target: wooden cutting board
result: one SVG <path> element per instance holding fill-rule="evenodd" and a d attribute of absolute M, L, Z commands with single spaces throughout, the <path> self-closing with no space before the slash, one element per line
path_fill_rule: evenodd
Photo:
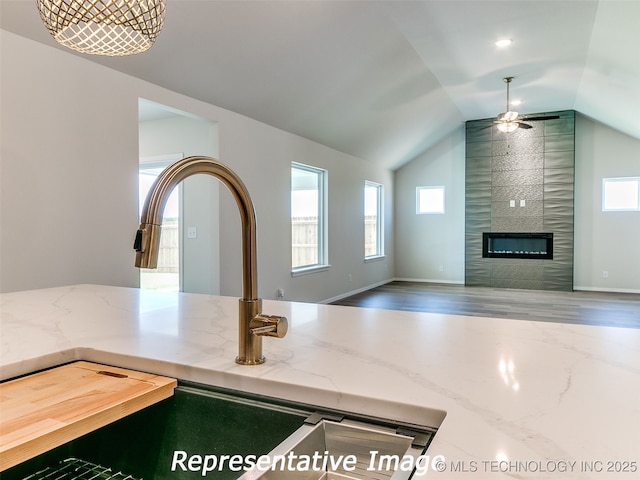
<path fill-rule="evenodd" d="M 67 442 L 171 396 L 177 384 L 175 379 L 87 362 L 81 361 L 5 382 L 0 384 L 0 472 Z"/>

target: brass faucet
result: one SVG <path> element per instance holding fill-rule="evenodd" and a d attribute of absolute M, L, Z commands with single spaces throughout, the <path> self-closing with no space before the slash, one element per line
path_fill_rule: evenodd
<path fill-rule="evenodd" d="M 137 232 L 134 247 L 136 254 L 135 265 L 140 268 L 156 268 L 158 259 L 162 214 L 171 191 L 181 181 L 195 174 L 210 174 L 222 181 L 234 196 L 240 211 L 242 230 L 243 297 L 239 301 L 239 355 L 235 358 L 236 363 L 244 365 L 256 365 L 264 363 L 265 358 L 262 354 L 262 336 L 269 336 L 281 338 L 285 336 L 288 328 L 288 322 L 285 317 L 262 315 L 262 300 L 257 297 L 256 223 L 254 207 L 247 189 L 241 180 L 230 168 L 210 157 L 192 156 L 178 161 L 167 167 L 157 178 L 148 194 L 142 211 L 140 228 Z"/>

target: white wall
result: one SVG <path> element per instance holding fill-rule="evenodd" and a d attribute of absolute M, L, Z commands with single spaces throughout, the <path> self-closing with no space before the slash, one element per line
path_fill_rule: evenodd
<path fill-rule="evenodd" d="M 137 213 L 137 96 L 130 90 L 130 80 L 107 68 L 96 68 L 85 60 L 39 45 L 3 31 L 0 38 L 2 99 L 1 106 L 1 207 L 0 290 L 10 291 L 89 282 L 130 286 L 137 285 L 137 272 L 133 265 L 132 242 Z"/>
<path fill-rule="evenodd" d="M 464 243 L 465 187 L 465 135 L 463 126 L 461 126 L 428 151 L 396 172 L 395 178 L 396 244 L 396 277 L 402 279 L 446 283 L 464 283 L 464 269 L 465 247 Z M 416 214 L 416 188 L 420 186 L 445 186 L 445 214 L 421 215 Z"/>
<path fill-rule="evenodd" d="M 383 184 L 387 193 L 387 206 L 391 209 L 393 194 L 393 173 L 366 162 L 288 133 L 273 134 L 274 128 L 256 122 L 234 125 L 220 122 L 220 155 L 222 159 L 232 158 L 250 173 L 245 176 L 256 207 L 258 230 L 259 280 L 262 298 L 275 298 L 277 289 L 283 288 L 286 299 L 318 302 L 342 296 L 347 292 L 352 292 L 389 279 L 393 276 L 393 216 L 389 213 L 386 225 L 387 257 L 380 262 L 364 263 L 364 181 L 369 180 Z M 310 165 L 328 170 L 329 223 L 328 228 L 330 270 L 291 278 L 290 168 L 293 161 Z M 240 254 L 240 229 L 237 210 L 230 194 L 221 189 L 221 224 L 225 226 L 221 232 L 221 244 L 226 254 L 221 256 L 221 269 L 226 280 L 221 286 L 222 295 L 237 295 L 241 289 L 240 270 L 233 265 Z"/>
<path fill-rule="evenodd" d="M 393 276 L 393 173 L 359 159 L 217 107 L 119 73 L 63 51 L 2 31 L 2 96 L 0 132 L 2 136 L 0 291 L 11 291 L 84 282 L 128 286 L 137 286 L 138 272 L 133 266 L 132 240 L 138 226 L 137 197 L 138 156 L 138 98 L 143 98 L 218 123 L 219 157 L 242 177 L 254 200 L 258 221 L 259 294 L 264 298 L 275 298 L 277 288 L 283 288 L 287 300 L 319 301 L 379 283 Z M 294 278 L 290 276 L 290 164 L 293 160 L 329 169 L 330 221 L 329 227 L 331 268 L 325 272 Z M 379 262 L 363 263 L 363 191 L 365 179 L 383 184 L 387 195 L 387 257 Z M 220 231 L 221 294 L 240 295 L 240 235 L 237 209 L 226 189 L 220 188 Z"/>
<path fill-rule="evenodd" d="M 183 181 L 181 193 L 181 235 L 181 251 L 180 266 L 182 291 L 194 293 L 220 294 L 219 190 L 220 182 L 214 177 L 207 175 L 197 175 Z M 170 117 L 139 122 L 139 135 L 140 157 L 180 153 L 184 157 L 195 155 L 218 157 L 218 146 L 217 123 L 185 115 L 176 114 Z M 188 238 L 187 229 L 195 226 L 197 233 L 197 238 Z"/>
<path fill-rule="evenodd" d="M 576 118 L 576 178 L 575 201 L 575 248 L 574 289 L 632 292 L 640 293 L 640 212 L 602 212 L 602 179 L 612 177 L 640 177 L 640 140 L 633 138 L 594 121 L 579 114 Z M 603 278 L 603 271 L 608 271 L 608 278 Z"/>

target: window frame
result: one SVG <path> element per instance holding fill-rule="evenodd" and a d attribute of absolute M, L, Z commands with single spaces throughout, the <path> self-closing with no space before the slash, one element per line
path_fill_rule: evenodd
<path fill-rule="evenodd" d="M 365 253 L 364 257 L 365 261 L 383 257 L 385 256 L 384 245 L 384 186 L 376 182 L 365 180 L 364 185 L 363 219 L 365 223 L 364 227 L 365 229 L 367 212 L 366 205 L 367 201 L 366 188 L 376 188 L 376 249 L 375 253 L 368 255 L 366 253 L 366 235 L 364 241 Z"/>
<path fill-rule="evenodd" d="M 601 205 L 602 212 L 629 212 L 640 211 L 640 177 L 612 177 L 608 178 L 602 178 Z M 636 183 L 637 190 L 636 205 L 630 208 L 606 208 L 606 200 L 607 186 L 620 182 L 631 182 Z"/>
<path fill-rule="evenodd" d="M 297 162 L 291 162 L 291 176 L 290 197 L 293 192 L 293 169 L 317 175 L 318 206 L 317 243 L 318 241 L 317 254 L 317 263 L 297 266 L 293 267 L 293 239 L 290 235 L 291 243 L 291 271 L 292 277 L 325 270 L 329 268 L 328 255 L 328 171 L 325 169 Z M 290 223 L 293 218 L 290 211 Z"/>
<path fill-rule="evenodd" d="M 416 186 L 416 215 L 438 215 L 445 214 L 446 210 L 446 190 L 444 185 L 434 185 L 430 186 Z M 421 210 L 421 203 L 420 192 L 427 190 L 438 190 L 442 192 L 442 210 L 424 211 Z"/>

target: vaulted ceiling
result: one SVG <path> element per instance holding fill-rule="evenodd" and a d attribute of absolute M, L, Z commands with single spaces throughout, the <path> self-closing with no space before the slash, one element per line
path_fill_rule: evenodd
<path fill-rule="evenodd" d="M 516 0 L 424 1 L 266 0 L 169 0 L 165 28 L 151 51 L 135 56 L 115 58 L 82 55 L 87 59 L 238 113 L 394 169 L 419 155 L 468 120 L 492 117 L 505 110 L 505 76 L 514 76 L 510 97 L 521 99 L 520 114 L 571 109 L 640 139 L 640 0 Z M 33 0 L 1 0 L 1 28 L 60 49 L 41 23 Z M 505 37 L 514 40 L 509 48 L 497 48 L 494 41 Z"/>

